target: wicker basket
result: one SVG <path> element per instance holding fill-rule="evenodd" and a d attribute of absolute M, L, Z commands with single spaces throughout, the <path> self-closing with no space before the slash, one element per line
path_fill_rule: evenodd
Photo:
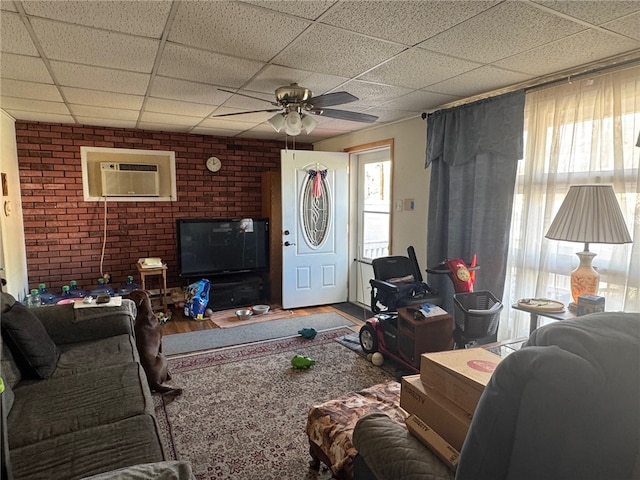
<path fill-rule="evenodd" d="M 490 291 L 477 291 L 479 292 L 462 293 L 454 294 L 455 314 L 456 325 L 464 332 L 464 336 L 468 339 L 475 339 L 487 337 L 495 334 L 498 328 L 500 313 L 503 308 L 502 304 Z"/>

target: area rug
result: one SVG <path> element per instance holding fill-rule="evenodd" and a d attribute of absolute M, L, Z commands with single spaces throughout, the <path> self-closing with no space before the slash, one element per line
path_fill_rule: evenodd
<path fill-rule="evenodd" d="M 292 480 L 329 479 L 330 473 L 319 473 L 309 469 L 308 441 L 305 432 L 307 413 L 311 406 L 392 379 L 387 373 L 338 343 L 335 339 L 348 333 L 347 327 L 319 333 L 312 341 L 300 336 L 170 359 L 173 384 L 184 389 L 183 395 L 172 400 L 158 395 L 153 395 L 162 437 L 170 458 L 190 461 L 197 480 Z M 291 367 L 291 359 L 296 353 L 315 359 L 316 364 L 308 369 L 298 370 Z"/>
<path fill-rule="evenodd" d="M 283 319 L 231 328 L 222 328 L 167 335 L 163 337 L 163 353 L 168 356 L 244 344 L 297 335 L 299 330 L 305 327 L 311 327 L 318 331 L 344 326 L 355 325 L 352 321 L 336 312 L 309 315 Z"/>
<path fill-rule="evenodd" d="M 235 314 L 236 309 L 220 312 L 216 312 L 209 318 L 220 328 L 233 328 L 250 324 L 266 322 L 286 318 L 293 318 L 300 316 L 295 311 L 291 310 L 275 309 L 271 310 L 265 314 L 257 315 L 253 315 L 247 320 L 239 320 Z"/>

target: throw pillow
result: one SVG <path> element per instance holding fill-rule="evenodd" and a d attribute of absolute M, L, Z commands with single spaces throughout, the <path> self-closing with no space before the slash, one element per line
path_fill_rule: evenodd
<path fill-rule="evenodd" d="M 13 351 L 15 359 L 23 371 L 23 376 L 35 376 L 44 379 L 49 378 L 55 370 L 60 355 L 60 351 L 48 334 L 44 326 L 38 317 L 22 304 L 16 303 L 7 312 L 3 313 L 1 318 L 3 337 Z"/>

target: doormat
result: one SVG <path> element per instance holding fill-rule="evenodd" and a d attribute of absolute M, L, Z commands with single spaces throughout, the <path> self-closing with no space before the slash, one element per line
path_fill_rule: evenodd
<path fill-rule="evenodd" d="M 373 312 L 367 308 L 355 303 L 349 302 L 344 302 L 340 303 L 331 305 L 337 309 L 355 318 L 364 322 L 368 319 L 374 316 Z"/>

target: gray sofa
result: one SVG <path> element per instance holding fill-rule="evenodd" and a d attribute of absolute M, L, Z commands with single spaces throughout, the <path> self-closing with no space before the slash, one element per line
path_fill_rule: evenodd
<path fill-rule="evenodd" d="M 123 299 L 121 307 L 102 307 L 74 309 L 72 305 L 57 305 L 28 309 L 19 304 L 9 295 L 2 293 L 2 350 L 1 373 L 5 386 L 2 396 L 2 425 L 5 436 L 3 448 L 3 473 L 18 479 L 77 479 L 142 464 L 156 465 L 166 459 L 154 412 L 153 400 L 136 350 L 133 327 L 136 311 L 133 301 Z M 125 478 L 122 469 L 114 477 Z"/>
<path fill-rule="evenodd" d="M 374 414 L 361 418 L 354 428 L 353 441 L 358 453 L 354 462 L 355 480 L 427 479 L 486 480 L 565 480 L 640 479 L 640 314 L 604 312 L 550 324 L 534 331 L 522 349 L 506 357 L 499 365 L 482 395 L 460 454 L 458 469 L 454 475 L 424 446 L 405 429 L 384 415 Z"/>

